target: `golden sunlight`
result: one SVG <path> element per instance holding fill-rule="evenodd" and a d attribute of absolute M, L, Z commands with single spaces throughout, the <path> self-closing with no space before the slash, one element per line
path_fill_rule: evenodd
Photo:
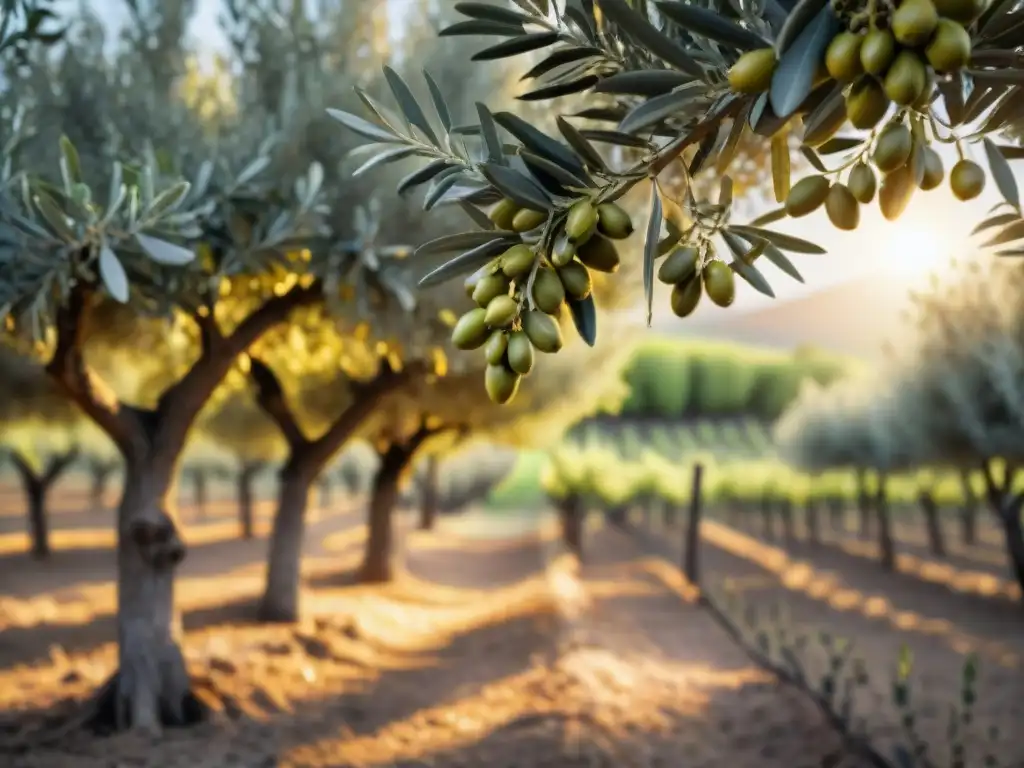
<path fill-rule="evenodd" d="M 909 216 L 905 219 L 893 224 L 885 223 L 878 227 L 878 238 L 871 238 L 877 245 L 876 257 L 884 270 L 902 281 L 917 283 L 927 280 L 934 274 L 939 274 L 948 269 L 954 254 L 955 238 L 951 238 L 934 219 L 930 221 L 921 216 Z"/>

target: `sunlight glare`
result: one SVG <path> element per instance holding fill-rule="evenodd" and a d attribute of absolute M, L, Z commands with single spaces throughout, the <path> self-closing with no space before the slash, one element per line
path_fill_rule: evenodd
<path fill-rule="evenodd" d="M 885 226 L 878 238 L 879 247 L 876 256 L 885 271 L 903 281 L 916 283 L 928 280 L 931 275 L 946 270 L 953 256 L 953 243 L 943 235 L 941 226 L 927 222 L 908 220 Z"/>

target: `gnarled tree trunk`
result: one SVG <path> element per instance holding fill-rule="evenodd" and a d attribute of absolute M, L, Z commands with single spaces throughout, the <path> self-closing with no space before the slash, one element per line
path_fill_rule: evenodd
<path fill-rule="evenodd" d="M 119 668 L 103 690 L 97 717 L 101 724 L 118 728 L 135 727 L 153 731 L 161 725 L 186 725 L 200 720 L 204 709 L 191 692 L 190 681 L 179 645 L 180 621 L 174 606 L 174 571 L 187 554 L 168 504 L 177 452 L 170 455 L 129 461 L 126 467 L 124 491 L 118 510 L 117 566 Z"/>
<path fill-rule="evenodd" d="M 698 461 L 693 467 L 690 506 L 684 543 L 683 560 L 683 566 L 684 574 L 691 584 L 700 585 L 700 538 L 702 525 L 703 499 L 703 465 Z"/>
<path fill-rule="evenodd" d="M 1019 498 L 1012 498 L 1006 500 L 1000 512 L 1000 518 L 1005 538 L 1008 558 L 1017 583 L 1024 594 L 1024 526 L 1022 526 L 1021 515 L 1023 499 Z"/>
<path fill-rule="evenodd" d="M 399 498 L 399 485 L 402 471 L 411 459 L 399 446 L 393 446 L 383 454 L 372 483 L 368 514 L 368 535 L 366 541 L 363 560 L 358 573 L 358 580 L 362 583 L 385 583 L 393 578 L 393 512 Z"/>
<path fill-rule="evenodd" d="M 76 449 L 51 457 L 41 471 L 37 471 L 26 458 L 16 451 L 10 457 L 23 487 L 27 506 L 27 519 L 31 556 L 37 559 L 47 559 L 51 553 L 46 505 L 48 492 L 77 456 Z"/>
<path fill-rule="evenodd" d="M 439 462 L 437 456 L 431 455 L 426 458 L 420 501 L 419 530 L 432 530 L 436 521 L 439 505 Z"/>
<path fill-rule="evenodd" d="M 299 461 L 290 461 L 281 469 L 277 509 L 275 513 L 269 545 L 266 581 L 258 612 L 259 618 L 264 621 L 283 622 L 298 621 L 301 573 L 301 562 L 306 515 L 312 477 Z"/>

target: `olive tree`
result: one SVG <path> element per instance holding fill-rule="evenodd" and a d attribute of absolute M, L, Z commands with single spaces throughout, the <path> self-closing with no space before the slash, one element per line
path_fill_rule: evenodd
<path fill-rule="evenodd" d="M 1024 349 L 1022 345 L 1024 321 L 1020 300 L 1024 297 L 1024 277 L 1016 263 L 987 261 L 960 268 L 945 285 L 918 299 L 918 336 L 911 354 L 893 379 L 893 390 L 901 393 L 902 407 L 925 437 L 928 448 L 926 463 L 982 470 L 987 502 L 1004 533 L 1009 561 L 1018 582 L 1024 587 L 1024 538 L 1021 515 L 1024 508 L 1024 493 L 1020 492 L 1018 465 L 1024 453 L 1021 437 L 1024 420 Z"/>
<path fill-rule="evenodd" d="M 54 56 L 34 59 L 27 70 L 10 71 L 6 105 L 21 109 L 10 131 L 34 131 L 37 140 L 20 148 L 5 177 L 0 275 L 0 309 L 7 332 L 40 340 L 48 374 L 117 447 L 125 462 L 125 481 L 118 514 L 119 671 L 104 688 L 98 712 L 115 725 L 156 729 L 163 723 L 188 723 L 200 716 L 178 645 L 179 624 L 173 602 L 174 572 L 186 553 L 169 496 L 192 425 L 245 350 L 299 307 L 343 300 L 375 282 L 400 290 L 390 271 L 391 250 L 383 246 L 372 261 L 353 242 L 351 216 L 333 215 L 359 187 L 355 184 L 323 186 L 336 175 L 338 153 L 347 148 L 325 132 L 315 86 L 338 72 L 320 65 L 354 58 L 344 24 L 320 29 L 307 18 L 294 18 L 282 28 L 264 12 L 250 9 L 235 37 L 249 47 L 240 58 L 235 84 L 236 112 L 211 125 L 179 98 L 175 81 L 182 62 L 180 47 L 150 49 L 155 29 L 134 30 L 106 58 L 96 25 L 84 24 Z M 166 355 L 174 334 L 186 336 L 185 353 L 170 360 L 173 380 L 142 403 L 124 399 L 90 355 L 93 347 L 143 344 L 157 356 Z M 48 141 L 58 131 L 74 140 Z M 153 23 L 178 24 L 172 14 Z M 281 78 L 297 76 L 295 88 Z"/>
<path fill-rule="evenodd" d="M 37 364 L 7 347 L 0 345 L 0 452 L 5 455 L 15 471 L 22 487 L 26 503 L 31 556 L 42 559 L 50 556 L 49 529 L 46 508 L 47 496 L 54 484 L 74 462 L 78 455 L 77 430 L 82 419 L 81 414 L 57 389 Z"/>

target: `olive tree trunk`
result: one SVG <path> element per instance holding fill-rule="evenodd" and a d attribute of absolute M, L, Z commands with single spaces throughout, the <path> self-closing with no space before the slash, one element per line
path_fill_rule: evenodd
<path fill-rule="evenodd" d="M 419 530 L 432 530 L 436 522 L 439 505 L 439 461 L 436 456 L 432 455 L 426 458 L 424 475 L 422 481 L 422 490 L 420 501 Z"/>
<path fill-rule="evenodd" d="M 262 462 L 243 462 L 236 475 L 236 488 L 239 517 L 240 535 L 242 539 L 252 539 L 254 535 L 254 502 L 255 498 L 254 485 L 256 477 L 263 467 Z"/>
<path fill-rule="evenodd" d="M 967 470 L 963 470 L 959 473 L 963 499 L 963 505 L 960 511 L 961 538 L 964 545 L 973 546 L 976 542 L 978 509 L 980 505 L 978 497 L 970 482 L 970 474 Z"/>
<path fill-rule="evenodd" d="M 926 534 L 928 539 L 930 552 L 937 557 L 945 557 L 946 553 L 945 541 L 940 518 L 938 505 L 931 491 L 923 490 L 919 495 L 919 503 L 924 519 Z"/>
<path fill-rule="evenodd" d="M 105 509 L 105 501 L 110 480 L 119 465 L 113 462 L 91 461 L 89 465 L 89 472 L 91 480 L 89 497 L 91 509 Z"/>
<path fill-rule="evenodd" d="M 862 470 L 858 470 L 856 474 L 856 487 L 857 503 L 859 522 L 859 528 L 858 533 L 863 538 L 869 538 L 872 534 L 872 502 L 871 495 L 867 486 L 867 473 Z"/>
<path fill-rule="evenodd" d="M 47 511 L 46 506 L 48 493 L 54 484 L 76 458 L 78 451 L 72 450 L 51 457 L 41 470 L 37 470 L 23 455 L 16 451 L 12 452 L 11 459 L 24 491 L 27 509 L 27 525 L 30 542 L 30 554 L 37 559 L 47 559 L 51 552 Z"/>
<path fill-rule="evenodd" d="M 812 544 L 818 544 L 820 540 L 819 511 L 818 500 L 810 498 L 805 501 L 805 528 L 807 541 Z"/>
<path fill-rule="evenodd" d="M 886 570 L 891 571 L 896 568 L 895 549 L 891 526 L 891 516 L 887 493 L 887 478 L 880 474 L 878 478 L 878 487 L 875 497 L 875 510 L 878 529 L 878 536 L 881 566 Z"/>
<path fill-rule="evenodd" d="M 1008 559 L 1016 581 L 1024 595 L 1024 526 L 1022 526 L 1021 514 L 1024 503 L 1024 499 L 1017 497 L 1006 500 L 1000 514 L 1000 518 L 1005 538 Z"/>
<path fill-rule="evenodd" d="M 558 511 L 561 529 L 561 535 L 564 545 L 578 558 L 582 558 L 583 552 L 583 540 L 584 506 L 579 495 L 571 493 L 559 500 Z"/>
<path fill-rule="evenodd" d="M 293 622 L 299 619 L 299 606 L 302 554 L 306 513 L 308 508 L 312 477 L 298 462 L 290 461 L 281 469 L 277 503 L 268 550 L 266 580 L 258 612 L 259 620 L 271 622 Z"/>
<path fill-rule="evenodd" d="M 703 464 L 697 461 L 693 466 L 690 505 L 685 536 L 683 554 L 683 568 L 685 576 L 692 585 L 700 585 L 700 540 L 703 505 Z"/>
<path fill-rule="evenodd" d="M 372 481 L 368 512 L 368 531 L 362 563 L 358 572 L 358 581 L 362 583 L 384 583 L 393 579 L 393 513 L 399 497 L 401 474 L 413 457 L 398 446 L 393 446 L 380 457 L 380 463 Z"/>

